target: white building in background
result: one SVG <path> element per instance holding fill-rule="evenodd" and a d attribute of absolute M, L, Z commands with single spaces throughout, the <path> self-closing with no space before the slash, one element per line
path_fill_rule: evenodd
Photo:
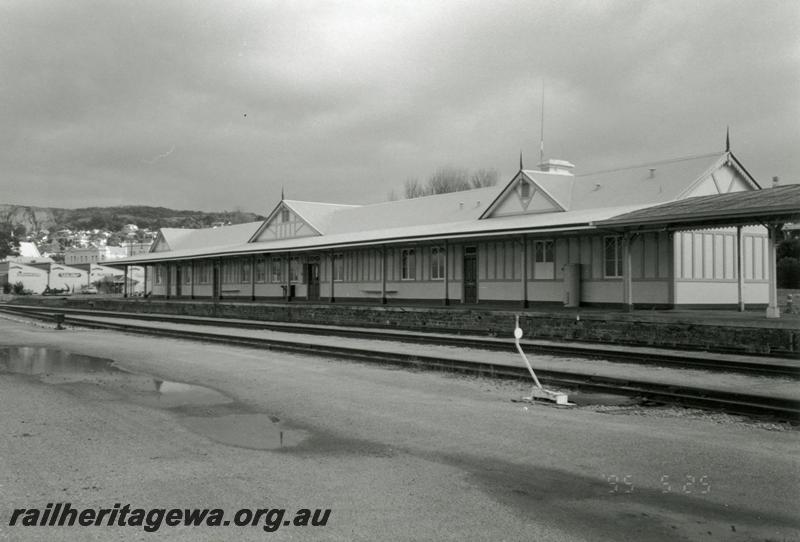
<path fill-rule="evenodd" d="M 123 258 L 132 255 L 126 247 L 116 246 L 91 246 L 84 248 L 69 248 L 65 253 L 64 260 L 66 265 L 84 264 L 88 264 Z"/>
<path fill-rule="evenodd" d="M 48 285 L 50 289 L 65 289 L 72 293 L 79 291 L 83 286 L 87 284 L 88 278 L 88 271 L 79 268 L 61 264 L 54 263 L 50 264 L 48 280 Z"/>
<path fill-rule="evenodd" d="M 0 284 L 8 284 L 13 285 L 18 283 L 22 283 L 24 289 L 36 293 L 41 293 L 48 287 L 49 269 L 49 264 L 36 266 L 9 260 L 0 262 Z"/>

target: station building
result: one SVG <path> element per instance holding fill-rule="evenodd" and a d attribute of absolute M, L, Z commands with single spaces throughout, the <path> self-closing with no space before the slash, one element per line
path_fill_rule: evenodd
<path fill-rule="evenodd" d="M 162 229 L 148 254 L 112 262 L 108 265 L 145 265 L 145 290 L 149 295 L 174 299 L 254 300 L 399 304 L 524 305 L 730 308 L 767 305 L 774 285 L 774 230 L 740 213 L 735 220 L 703 222 L 704 209 L 689 214 L 702 219 L 685 221 L 676 227 L 648 222 L 646 209 L 718 195 L 761 191 L 761 187 L 729 149 L 719 153 L 668 160 L 588 174 L 575 174 L 572 163 L 551 159 L 530 170 L 523 167 L 507 182 L 498 186 L 370 205 L 349 205 L 281 199 L 263 222 L 194 230 Z M 800 210 L 799 191 L 787 191 L 788 196 Z M 630 222 L 623 217 L 644 212 L 641 218 Z"/>

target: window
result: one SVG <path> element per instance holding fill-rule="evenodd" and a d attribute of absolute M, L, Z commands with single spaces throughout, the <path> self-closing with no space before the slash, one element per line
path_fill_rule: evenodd
<path fill-rule="evenodd" d="M 261 283 L 266 282 L 267 273 L 266 260 L 264 257 L 257 257 L 255 263 L 255 281 Z"/>
<path fill-rule="evenodd" d="M 155 274 L 154 281 L 156 285 L 159 285 L 163 283 L 163 266 L 159 265 L 155 265 Z"/>
<path fill-rule="evenodd" d="M 237 261 L 224 261 L 222 265 L 222 282 L 230 284 L 235 282 L 238 278 L 237 268 L 239 264 Z"/>
<path fill-rule="evenodd" d="M 284 208 L 281 211 L 281 222 L 286 223 L 290 221 L 290 212 L 288 209 Z"/>
<path fill-rule="evenodd" d="M 415 249 L 402 249 L 401 254 L 401 280 L 416 280 L 416 264 Z"/>
<path fill-rule="evenodd" d="M 553 241 L 548 240 L 546 241 L 534 241 L 534 261 L 537 263 L 554 263 L 553 246 Z"/>
<path fill-rule="evenodd" d="M 622 238 L 619 236 L 609 236 L 604 238 L 604 276 L 607 278 L 616 278 L 622 276 Z"/>
<path fill-rule="evenodd" d="M 343 254 L 339 254 L 335 254 L 333 258 L 333 281 L 344 281 L 344 265 Z"/>
<path fill-rule="evenodd" d="M 212 268 L 210 263 L 202 262 L 198 264 L 198 283 L 203 284 L 207 284 L 211 282 L 211 278 Z"/>
<path fill-rule="evenodd" d="M 300 257 L 292 257 L 290 263 L 290 282 L 302 282 L 303 273 L 302 272 L 302 265 Z"/>
<path fill-rule="evenodd" d="M 443 280 L 445 277 L 445 261 L 446 253 L 442 247 L 433 247 L 431 250 L 431 280 Z"/>
<path fill-rule="evenodd" d="M 283 280 L 283 262 L 281 258 L 277 257 L 270 257 L 270 281 L 273 283 L 281 283 Z"/>
<path fill-rule="evenodd" d="M 239 283 L 250 283 L 251 271 L 251 261 L 247 260 L 242 260 L 244 261 L 239 262 Z"/>
<path fill-rule="evenodd" d="M 183 275 L 184 280 L 184 284 L 191 284 L 192 278 L 192 265 L 187 265 L 189 266 L 185 266 L 181 267 L 181 271 Z"/>

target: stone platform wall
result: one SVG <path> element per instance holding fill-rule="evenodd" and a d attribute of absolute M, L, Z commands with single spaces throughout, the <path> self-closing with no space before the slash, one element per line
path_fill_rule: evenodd
<path fill-rule="evenodd" d="M 25 297 L 18 301 L 24 304 L 36 303 L 51 307 L 80 308 L 155 314 L 167 314 L 321 324 L 360 327 L 370 327 L 512 337 L 515 317 L 518 313 L 525 338 L 607 343 L 707 351 L 780 355 L 800 358 L 800 327 L 774 326 L 767 322 L 752 324 L 690 316 L 590 311 L 582 312 L 551 312 L 452 307 L 406 307 L 390 306 L 225 302 L 178 302 L 165 300 L 38 298 Z"/>

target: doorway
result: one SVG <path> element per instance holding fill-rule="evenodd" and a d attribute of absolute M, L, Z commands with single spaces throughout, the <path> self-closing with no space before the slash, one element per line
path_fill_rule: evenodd
<path fill-rule="evenodd" d="M 465 247 L 464 251 L 463 266 L 463 296 L 465 304 L 476 304 L 478 299 L 477 293 L 477 249 L 474 247 Z"/>
<path fill-rule="evenodd" d="M 307 300 L 312 301 L 318 301 L 320 297 L 320 275 L 319 273 L 320 265 L 317 261 L 316 263 L 308 263 L 306 268 L 307 284 Z"/>

